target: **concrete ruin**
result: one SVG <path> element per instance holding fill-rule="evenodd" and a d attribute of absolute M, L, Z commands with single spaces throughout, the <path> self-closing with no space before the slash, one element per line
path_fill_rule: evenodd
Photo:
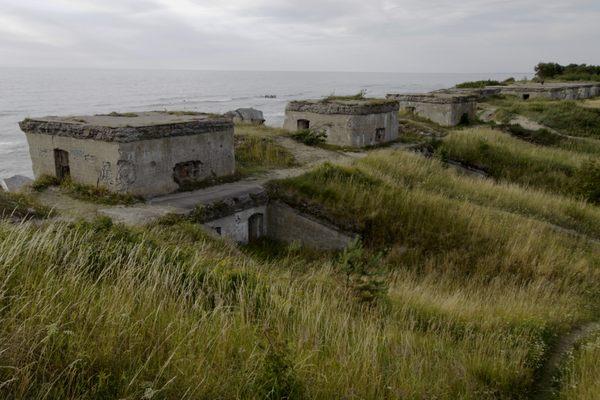
<path fill-rule="evenodd" d="M 398 136 L 398 102 L 394 100 L 375 99 L 346 100 L 342 99 L 325 99 L 321 100 L 314 100 L 292 101 L 286 106 L 284 129 L 291 131 L 305 130 L 309 129 L 325 133 L 327 143 L 340 146 L 361 147 L 377 145 L 396 140 Z"/>
<path fill-rule="evenodd" d="M 265 121 L 264 116 L 262 111 L 251 108 L 240 108 L 235 110 L 225 113 L 225 115 L 232 118 L 235 124 L 245 124 L 262 125 Z"/>
<path fill-rule="evenodd" d="M 19 123 L 26 134 L 35 177 L 48 175 L 63 179 L 68 177 L 78 183 L 106 188 L 111 191 L 149 197 L 173 192 L 195 183 L 233 174 L 235 170 L 233 124 L 230 118 L 210 114 L 179 112 L 143 112 L 133 113 L 84 116 L 29 118 Z"/>
<path fill-rule="evenodd" d="M 525 100 L 537 98 L 556 100 L 576 100 L 587 99 L 593 97 L 600 96 L 600 82 L 596 83 L 584 82 L 552 82 L 548 83 L 531 83 L 489 87 L 489 88 L 499 90 L 502 95 L 513 95 Z"/>
<path fill-rule="evenodd" d="M 399 103 L 400 109 L 428 119 L 442 126 L 455 126 L 473 120 L 476 116 L 477 97 L 470 94 L 449 93 L 439 92 L 431 92 L 433 93 L 415 94 L 388 94 L 386 98 L 397 100 Z"/>
<path fill-rule="evenodd" d="M 271 201 L 263 187 L 258 185 L 244 187 L 240 186 L 231 191 L 221 191 L 210 194 L 204 200 L 200 208 L 195 208 L 194 219 L 214 234 L 228 239 L 240 244 L 252 243 L 262 238 L 268 238 L 287 243 L 298 243 L 309 248 L 327 250 L 338 250 L 346 247 L 354 240 L 355 235 L 344 232 L 327 222 L 299 211 L 279 201 Z"/>

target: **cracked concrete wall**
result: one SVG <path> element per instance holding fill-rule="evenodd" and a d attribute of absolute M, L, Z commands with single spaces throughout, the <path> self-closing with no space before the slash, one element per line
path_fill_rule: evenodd
<path fill-rule="evenodd" d="M 226 131 L 187 136 L 178 136 L 124 143 L 99 141 L 94 140 L 32 133 L 26 133 L 35 177 L 46 175 L 56 176 L 54 149 L 66 150 L 69 154 L 70 177 L 76 182 L 88 185 L 104 187 L 112 191 L 149 197 L 176 191 L 179 187 L 174 178 L 174 166 L 180 162 L 199 161 L 200 169 L 196 180 L 229 175 L 235 172 L 233 128 Z"/>
<path fill-rule="evenodd" d="M 557 100 L 578 100 L 592 98 L 600 95 L 600 84 L 588 85 L 582 86 L 575 85 L 572 87 L 553 87 L 549 86 L 546 88 L 540 86 L 531 88 L 523 87 L 505 87 L 501 89 L 501 93 L 505 95 L 513 95 L 522 98 L 526 95 L 531 99 L 539 98 Z"/>
<path fill-rule="evenodd" d="M 327 143 L 340 146 L 362 147 L 380 144 L 392 141 L 397 139 L 399 126 L 398 121 L 398 116 L 396 111 L 375 114 L 359 115 L 331 114 L 322 114 L 311 112 L 291 111 L 287 109 L 283 128 L 289 131 L 298 131 L 298 120 L 309 120 L 311 129 L 322 130 L 326 132 L 327 136 Z"/>
<path fill-rule="evenodd" d="M 410 108 L 414 109 L 414 113 L 420 116 L 428 119 L 442 126 L 457 126 L 461 121 L 462 117 L 466 114 L 471 122 L 476 116 L 476 102 L 444 103 L 435 103 L 412 101 L 406 101 L 402 100 L 400 103 L 400 109 L 406 109 Z"/>

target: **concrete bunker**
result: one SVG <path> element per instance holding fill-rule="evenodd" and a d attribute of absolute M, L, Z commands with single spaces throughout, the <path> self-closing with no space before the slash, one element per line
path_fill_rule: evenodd
<path fill-rule="evenodd" d="M 418 115 L 444 126 L 455 126 L 473 120 L 476 115 L 476 107 L 477 97 L 469 94 L 450 93 L 442 92 L 433 92 L 422 94 L 388 94 L 386 98 L 398 100 L 400 109 L 404 110 L 409 113 Z"/>
<path fill-rule="evenodd" d="M 19 124 L 26 135 L 35 176 L 50 175 L 62 179 L 68 176 L 75 182 L 105 188 L 111 191 L 149 197 L 173 192 L 188 184 L 212 178 L 230 175 L 235 172 L 233 124 L 230 118 L 202 113 L 152 112 L 67 117 L 49 117 L 26 119 Z"/>
<path fill-rule="evenodd" d="M 396 140 L 398 136 L 398 102 L 394 100 L 382 99 L 368 99 L 352 100 L 335 99 L 293 101 L 287 104 L 284 129 L 291 131 L 310 129 L 326 132 L 326 139 L 327 143 L 340 146 L 361 147 L 380 144 Z"/>
<path fill-rule="evenodd" d="M 288 243 L 296 242 L 311 248 L 332 250 L 343 249 L 354 239 L 355 235 L 343 232 L 335 226 L 299 211 L 279 201 L 271 201 L 263 188 L 257 186 L 224 198 L 215 198 L 209 203 L 202 206 L 199 222 L 209 230 L 220 236 L 241 244 L 253 243 L 260 239 L 265 237 Z"/>
<path fill-rule="evenodd" d="M 519 83 L 507 86 L 492 86 L 487 88 L 492 89 L 499 90 L 501 94 L 516 96 L 524 101 L 537 98 L 557 100 L 576 100 L 585 99 L 597 96 L 600 92 L 600 83 L 588 82 L 552 82 L 548 83 Z"/>

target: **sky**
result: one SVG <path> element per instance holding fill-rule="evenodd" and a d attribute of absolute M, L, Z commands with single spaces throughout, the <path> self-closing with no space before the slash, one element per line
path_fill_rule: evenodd
<path fill-rule="evenodd" d="M 528 72 L 540 61 L 600 64 L 600 0 L 244 0 L 0 0 L 0 67 L 56 67 L 308 71 L 435 72 Z"/>

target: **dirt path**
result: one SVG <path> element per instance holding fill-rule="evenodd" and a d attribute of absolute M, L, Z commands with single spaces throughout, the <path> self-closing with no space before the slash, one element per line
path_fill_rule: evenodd
<path fill-rule="evenodd" d="M 564 337 L 562 337 L 552 351 L 542 369 L 540 376 L 534 385 L 532 398 L 535 400 L 548 400 L 553 399 L 555 395 L 560 388 L 560 382 L 557 382 L 557 376 L 567 356 L 573 349 L 576 343 L 595 332 L 600 330 L 600 322 L 591 322 L 576 328 Z"/>

